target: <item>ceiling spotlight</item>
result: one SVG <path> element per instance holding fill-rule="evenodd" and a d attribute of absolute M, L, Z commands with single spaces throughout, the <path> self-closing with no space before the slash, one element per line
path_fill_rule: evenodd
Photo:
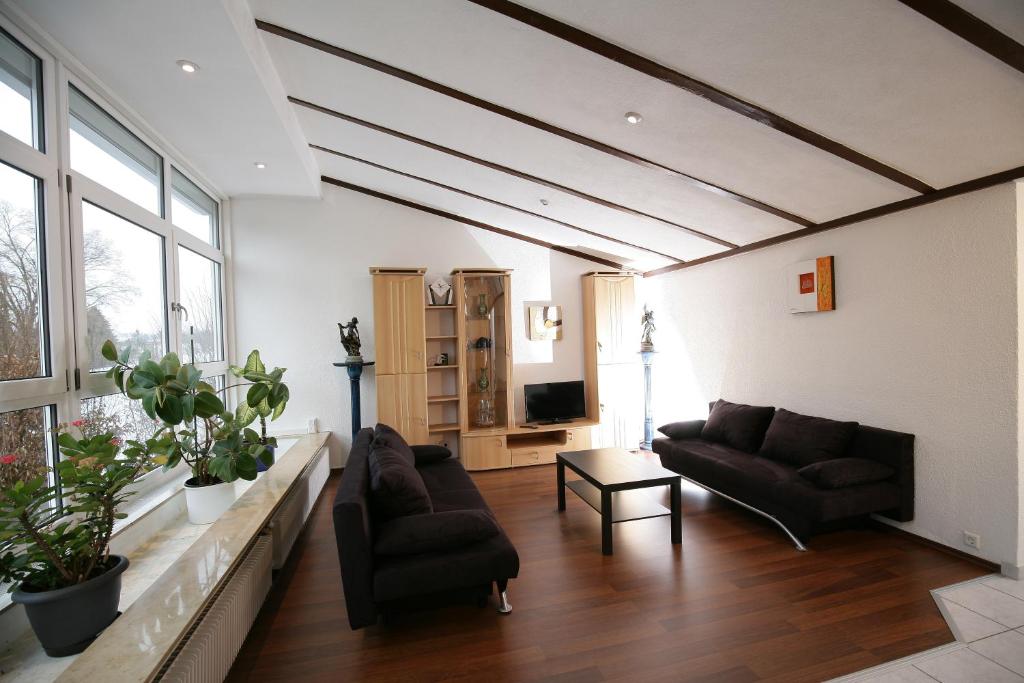
<path fill-rule="evenodd" d="M 264 162 L 259 161 L 254 163 L 255 168 L 256 168 L 261 170 L 266 168 L 266 163 Z"/>
<path fill-rule="evenodd" d="M 546 206 L 550 205 L 549 204 L 549 200 L 543 198 L 539 200 L 541 205 Z"/>
<path fill-rule="evenodd" d="M 186 73 L 191 74 L 196 72 L 199 70 L 199 66 L 193 62 L 186 60 L 179 60 L 175 63 Z"/>
<path fill-rule="evenodd" d="M 630 124 L 635 125 L 640 123 L 644 119 L 640 113 L 630 111 L 632 112 L 627 112 L 624 116 L 625 120 Z"/>

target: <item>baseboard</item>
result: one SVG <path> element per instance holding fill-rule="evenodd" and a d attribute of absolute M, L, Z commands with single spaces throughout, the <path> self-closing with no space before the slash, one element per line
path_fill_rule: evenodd
<path fill-rule="evenodd" d="M 944 553 L 972 563 L 995 573 L 1005 573 L 1004 568 L 1011 565 L 1004 565 L 981 558 L 929 539 L 923 537 L 900 528 L 875 519 L 869 519 L 870 524 L 885 531 L 897 534 L 913 542 L 930 547 Z"/>
<path fill-rule="evenodd" d="M 1001 568 L 1001 573 L 1006 576 L 1015 580 L 1020 580 L 1024 579 L 1024 566 L 1018 566 L 1008 563 L 1002 563 Z"/>

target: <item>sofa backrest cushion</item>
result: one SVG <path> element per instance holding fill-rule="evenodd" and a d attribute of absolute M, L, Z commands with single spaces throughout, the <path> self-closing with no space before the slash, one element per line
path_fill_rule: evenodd
<path fill-rule="evenodd" d="M 733 448 L 750 453 L 757 452 L 761 445 L 767 429 L 775 411 L 774 407 L 764 407 L 736 404 L 720 399 L 713 406 L 709 416 L 701 432 L 701 439 L 725 444 Z"/>
<path fill-rule="evenodd" d="M 368 462 L 369 466 L 371 499 L 374 517 L 380 522 L 407 515 L 426 514 L 433 511 L 428 491 L 420 474 L 403 453 L 382 443 L 375 439 L 371 447 Z"/>
<path fill-rule="evenodd" d="M 876 461 L 862 458 L 839 458 L 814 463 L 798 469 L 798 474 L 810 481 L 820 488 L 831 489 L 837 489 L 882 481 L 892 478 L 897 471 L 889 466 Z"/>
<path fill-rule="evenodd" d="M 759 454 L 798 467 L 802 467 L 818 462 L 844 457 L 858 427 L 857 422 L 843 422 L 799 414 L 782 409 L 778 409 L 770 423 Z"/>
<path fill-rule="evenodd" d="M 374 442 L 390 448 L 402 455 L 411 465 L 415 465 L 415 457 L 412 449 L 401 434 L 393 428 L 388 425 L 379 422 L 374 429 Z"/>

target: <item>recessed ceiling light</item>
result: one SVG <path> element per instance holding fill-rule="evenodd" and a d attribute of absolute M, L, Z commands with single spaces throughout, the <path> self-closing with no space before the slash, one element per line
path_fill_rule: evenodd
<path fill-rule="evenodd" d="M 543 206 L 548 206 L 549 204 L 549 200 L 543 198 L 539 200 L 540 202 Z"/>
<path fill-rule="evenodd" d="M 179 60 L 176 62 L 183 72 L 191 74 L 196 72 L 199 70 L 199 66 L 193 62 L 186 60 Z"/>
<path fill-rule="evenodd" d="M 259 169 L 261 170 L 266 168 L 266 163 L 264 162 L 255 162 L 254 164 L 255 168 Z"/>
<path fill-rule="evenodd" d="M 644 119 L 640 113 L 631 111 L 626 113 L 624 117 L 627 122 L 634 125 L 638 124 Z"/>

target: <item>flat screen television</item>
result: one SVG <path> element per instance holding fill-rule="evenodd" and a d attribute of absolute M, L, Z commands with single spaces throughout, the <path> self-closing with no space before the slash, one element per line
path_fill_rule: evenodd
<path fill-rule="evenodd" d="M 568 381 L 539 384 L 529 384 L 524 386 L 526 417 L 526 422 L 556 423 L 586 417 L 584 381 Z"/>

